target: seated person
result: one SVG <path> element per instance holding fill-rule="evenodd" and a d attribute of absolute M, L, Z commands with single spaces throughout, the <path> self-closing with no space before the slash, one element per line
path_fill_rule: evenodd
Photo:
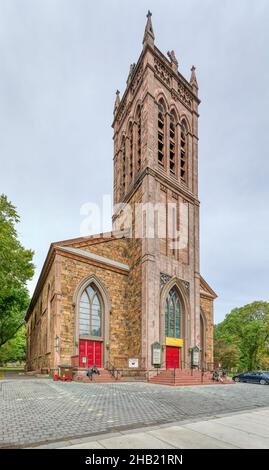
<path fill-rule="evenodd" d="M 89 368 L 86 375 L 88 376 L 91 381 L 92 381 L 93 374 L 97 374 L 100 375 L 100 372 L 95 364 L 90 368 Z"/>
<path fill-rule="evenodd" d="M 93 372 L 92 368 L 89 368 L 86 375 L 88 376 L 91 381 L 92 381 Z"/>
<path fill-rule="evenodd" d="M 100 375 L 100 372 L 95 364 L 92 366 L 92 372 L 96 374 Z"/>
<path fill-rule="evenodd" d="M 217 370 L 214 370 L 212 375 L 212 379 L 216 381 L 219 381 L 219 376 L 220 378 L 219 373 Z"/>

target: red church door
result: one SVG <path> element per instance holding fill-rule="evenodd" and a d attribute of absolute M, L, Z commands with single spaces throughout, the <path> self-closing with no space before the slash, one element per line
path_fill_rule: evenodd
<path fill-rule="evenodd" d="M 172 368 L 179 368 L 180 358 L 180 349 L 179 347 L 171 346 L 166 346 L 166 367 L 167 369 Z"/>
<path fill-rule="evenodd" d="M 98 341 L 84 340 L 80 340 L 79 345 L 79 366 L 82 367 L 90 367 L 94 365 L 94 364 L 99 368 L 103 367 L 102 366 L 102 342 Z"/>

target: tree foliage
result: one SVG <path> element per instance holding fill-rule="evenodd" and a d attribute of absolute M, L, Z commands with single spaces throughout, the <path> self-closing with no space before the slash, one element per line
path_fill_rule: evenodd
<path fill-rule="evenodd" d="M 0 365 L 3 366 L 10 362 L 24 362 L 25 358 L 26 350 L 26 328 L 24 324 L 17 332 L 14 337 L 6 342 L 5 344 L 0 347 Z"/>
<path fill-rule="evenodd" d="M 29 295 L 26 286 L 27 281 L 33 276 L 34 268 L 32 261 L 33 255 L 33 251 L 24 248 L 19 241 L 16 229 L 16 225 L 20 220 L 15 208 L 4 194 L 0 198 L 0 347 L 15 335 L 18 330 L 23 324 L 26 311 L 29 304 Z"/>
<path fill-rule="evenodd" d="M 269 303 L 260 301 L 257 301 L 239 308 L 233 309 L 225 318 L 223 322 L 215 326 L 214 336 L 215 350 L 215 360 L 222 362 L 223 366 L 228 368 L 235 367 L 242 369 L 252 370 L 261 367 L 268 363 L 269 355 L 268 356 L 269 346 Z"/>

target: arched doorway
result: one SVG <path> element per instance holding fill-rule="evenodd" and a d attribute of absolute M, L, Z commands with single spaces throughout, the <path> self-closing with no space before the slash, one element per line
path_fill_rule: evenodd
<path fill-rule="evenodd" d="M 106 287 L 100 279 L 92 273 L 81 280 L 74 293 L 73 304 L 75 310 L 74 327 L 74 342 L 73 357 L 77 358 L 79 367 L 87 368 L 95 363 L 100 368 L 104 368 L 109 361 L 109 333 L 111 305 L 109 293 Z"/>
<path fill-rule="evenodd" d="M 169 291 L 166 297 L 165 302 L 165 322 L 166 354 L 166 368 L 180 368 L 182 360 L 181 355 L 181 350 L 182 342 L 181 338 L 182 326 L 182 308 L 181 304 L 178 290 L 176 286 L 173 286 Z"/>
<path fill-rule="evenodd" d="M 106 287 L 98 277 L 93 274 L 91 274 L 81 280 L 74 293 L 73 301 L 73 305 L 75 309 L 74 328 L 74 341 L 73 358 L 76 358 L 79 367 L 87 368 L 93 363 L 102 368 L 106 365 L 109 360 L 109 320 L 111 308 L 111 301 Z"/>

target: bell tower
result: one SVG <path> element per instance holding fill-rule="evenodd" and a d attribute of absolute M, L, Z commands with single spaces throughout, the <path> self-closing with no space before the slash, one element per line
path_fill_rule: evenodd
<path fill-rule="evenodd" d="M 169 51 L 166 56 L 156 47 L 151 13 L 148 11 L 141 55 L 136 64 L 131 64 L 125 91 L 120 99 L 120 91 L 116 92 L 113 123 L 114 135 L 114 206 L 113 227 L 117 228 L 121 211 L 120 204 L 128 204 L 132 210 L 132 232 L 130 244 L 132 253 L 136 255 L 130 275 L 131 282 L 141 284 L 141 302 L 137 300 L 136 307 L 131 304 L 130 308 L 141 312 L 134 315 L 130 311 L 130 322 L 139 322 L 141 338 L 140 359 L 146 368 L 152 368 L 152 343 L 160 342 L 162 353 L 162 363 L 166 361 L 169 342 L 174 338 L 179 348 L 181 365 L 190 364 L 190 350 L 195 346 L 200 347 L 200 283 L 199 260 L 199 211 L 198 188 L 198 108 L 200 101 L 198 97 L 198 86 L 194 66 L 189 81 L 184 78 L 180 71 L 180 65 L 174 51 Z M 178 300 L 179 320 L 169 320 L 167 298 L 174 289 L 177 294 Z M 148 216 L 142 216 L 147 205 L 154 209 L 150 217 L 155 234 L 144 232 L 144 223 Z"/>

